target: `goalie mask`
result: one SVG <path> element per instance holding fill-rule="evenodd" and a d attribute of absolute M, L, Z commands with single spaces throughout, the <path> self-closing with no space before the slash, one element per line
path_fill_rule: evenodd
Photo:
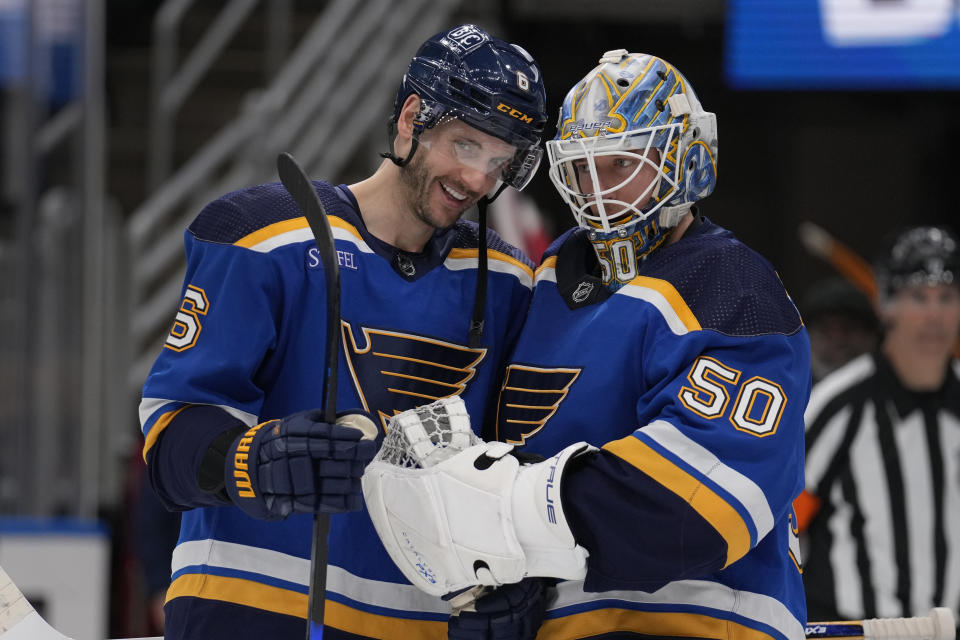
<path fill-rule="evenodd" d="M 511 160 L 503 165 L 496 177 L 511 186 L 521 190 L 530 182 L 542 158 L 541 136 L 546 120 L 546 93 L 538 65 L 523 48 L 491 36 L 479 27 L 467 24 L 436 34 L 424 43 L 413 58 L 398 90 L 390 131 L 391 135 L 404 103 L 411 94 L 417 94 L 421 101 L 419 113 L 414 121 L 414 144 L 407 158 L 402 159 L 390 154 L 383 154 L 401 166 L 410 161 L 416 149 L 416 140 L 420 134 L 451 118 L 456 118 L 513 146 L 516 150 Z"/>
<path fill-rule="evenodd" d="M 579 226 L 590 231 L 590 237 L 600 258 L 604 283 L 615 290 L 636 276 L 639 262 L 664 241 L 667 234 L 696 201 L 712 193 L 716 181 L 717 139 L 715 114 L 704 112 L 694 91 L 682 74 L 666 61 L 650 55 L 629 53 L 623 49 L 606 52 L 597 66 L 569 91 L 561 106 L 555 139 L 547 142 L 550 179 L 572 211 Z"/>

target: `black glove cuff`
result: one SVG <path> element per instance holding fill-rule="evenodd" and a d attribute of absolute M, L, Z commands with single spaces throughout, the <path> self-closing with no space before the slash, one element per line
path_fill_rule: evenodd
<path fill-rule="evenodd" d="M 225 431 L 215 438 L 205 453 L 198 470 L 198 485 L 204 491 L 215 495 L 225 503 L 231 503 L 225 488 L 224 469 L 228 452 L 235 439 L 248 430 L 247 426 L 241 424 Z"/>

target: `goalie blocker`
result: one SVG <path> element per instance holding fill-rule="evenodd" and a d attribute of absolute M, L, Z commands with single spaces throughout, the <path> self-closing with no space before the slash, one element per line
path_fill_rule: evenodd
<path fill-rule="evenodd" d="M 587 551 L 576 543 L 564 515 L 559 492 L 565 467 L 575 458 L 595 448 L 583 442 L 570 445 L 549 460 L 523 465 L 512 453 L 513 445 L 498 442 L 478 443 L 429 468 L 403 468 L 379 455 L 366 469 L 362 481 L 365 500 L 375 528 L 393 560 L 411 583 L 437 597 L 476 585 L 498 586 L 537 576 L 581 580 L 586 574 Z"/>

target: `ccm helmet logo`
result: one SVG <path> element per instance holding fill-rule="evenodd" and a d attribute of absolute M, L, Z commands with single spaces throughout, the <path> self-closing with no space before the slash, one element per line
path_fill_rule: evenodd
<path fill-rule="evenodd" d="M 497 110 L 508 114 L 524 123 L 532 123 L 532 117 L 518 110 L 503 103 L 498 103 Z"/>

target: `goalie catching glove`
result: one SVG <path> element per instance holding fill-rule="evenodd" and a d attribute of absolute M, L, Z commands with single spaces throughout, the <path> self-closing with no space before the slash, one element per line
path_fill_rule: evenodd
<path fill-rule="evenodd" d="M 560 490 L 564 468 L 572 459 L 594 448 L 583 442 L 571 445 L 546 461 L 523 465 L 512 453 L 513 445 L 497 442 L 479 442 L 429 467 L 419 469 L 398 461 L 391 439 L 403 437 L 402 430 L 390 428 L 382 451 L 367 468 L 362 479 L 364 497 L 373 523 L 388 553 L 410 582 L 431 595 L 442 596 L 477 584 L 494 586 L 515 583 L 530 575 L 580 580 L 586 575 L 586 549 L 577 545 L 564 516 Z M 429 451 L 414 452 L 411 444 L 406 450 L 412 460 L 429 460 Z M 405 431 L 416 430 L 408 425 Z"/>
<path fill-rule="evenodd" d="M 324 422 L 323 411 L 314 409 L 262 423 L 243 432 L 234 439 L 227 453 L 225 464 L 225 487 L 232 503 L 252 517 L 269 520 L 283 519 L 292 513 L 335 513 L 359 510 L 362 505 L 360 475 L 377 451 L 377 428 L 367 415 L 360 413 L 348 413 L 338 417 L 335 424 Z"/>

